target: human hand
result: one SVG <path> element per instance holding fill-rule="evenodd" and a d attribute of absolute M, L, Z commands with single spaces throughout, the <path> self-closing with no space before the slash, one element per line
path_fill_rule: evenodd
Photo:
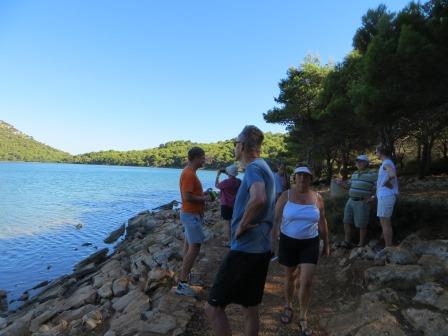
<path fill-rule="evenodd" d="M 322 256 L 325 257 L 329 257 L 330 255 L 330 247 L 328 243 L 324 243 L 323 249 L 322 252 Z"/>
<path fill-rule="evenodd" d="M 242 225 L 240 224 L 236 232 L 236 238 L 237 240 L 247 231 L 256 227 L 258 225 L 256 224 L 248 224 Z"/>

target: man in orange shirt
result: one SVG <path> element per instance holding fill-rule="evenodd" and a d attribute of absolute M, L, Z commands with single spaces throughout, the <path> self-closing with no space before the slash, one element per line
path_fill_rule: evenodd
<path fill-rule="evenodd" d="M 203 149 L 198 147 L 192 147 L 188 153 L 188 163 L 182 172 L 180 179 L 180 189 L 182 201 L 182 207 L 180 215 L 180 219 L 185 231 L 185 254 L 183 258 L 182 268 L 179 279 L 178 285 L 175 292 L 180 295 L 195 296 L 194 292 L 188 284 L 188 275 L 200 250 L 201 244 L 205 238 L 202 227 L 203 221 L 203 215 L 205 202 L 210 200 L 209 194 L 203 192 L 202 186 L 200 181 L 196 174 L 197 169 L 203 167 L 205 162 L 205 154 Z"/>

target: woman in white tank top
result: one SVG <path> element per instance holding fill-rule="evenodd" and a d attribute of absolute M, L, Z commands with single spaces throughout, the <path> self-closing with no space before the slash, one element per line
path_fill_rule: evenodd
<path fill-rule="evenodd" d="M 274 226 L 272 231 L 273 237 L 273 251 L 277 251 L 277 241 L 279 241 L 278 251 L 279 263 L 285 266 L 286 275 L 285 284 L 285 305 L 281 315 L 281 322 L 290 323 L 293 316 L 292 301 L 295 287 L 294 283 L 298 272 L 300 285 L 299 292 L 299 328 L 303 335 L 311 335 L 312 331 L 307 324 L 307 312 L 311 294 L 311 287 L 319 253 L 319 233 L 323 243 L 323 255 L 328 256 L 330 251 L 329 246 L 327 222 L 325 216 L 323 199 L 319 194 L 311 190 L 312 174 L 308 167 L 299 167 L 294 170 L 296 184 L 290 190 L 283 192 L 276 204 Z"/>

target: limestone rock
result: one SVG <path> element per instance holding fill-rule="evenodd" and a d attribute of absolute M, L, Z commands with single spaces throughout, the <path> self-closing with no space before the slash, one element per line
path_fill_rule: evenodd
<path fill-rule="evenodd" d="M 93 263 L 94 265 L 98 264 L 106 259 L 108 251 L 109 251 L 108 248 L 104 248 L 100 250 L 99 250 L 77 264 L 75 265 L 74 269 L 76 270 L 81 269 L 89 264 Z"/>
<path fill-rule="evenodd" d="M 387 321 L 387 328 L 397 331 L 395 335 L 399 336 L 404 335 L 399 333 L 399 324 L 395 317 L 388 312 L 386 305 L 380 302 L 372 301 L 366 298 L 361 300 L 359 307 L 355 311 L 336 315 L 328 319 L 324 319 L 320 321 L 321 326 L 324 328 L 329 336 L 350 336 L 355 334 L 359 336 L 370 335 L 369 333 L 363 333 L 368 331 L 367 327 L 373 329 L 372 335 L 375 335 L 375 328 L 378 328 L 378 321 Z"/>
<path fill-rule="evenodd" d="M 398 246 L 396 247 L 387 247 L 377 253 L 375 257 L 375 262 L 379 261 L 383 261 L 386 263 L 397 264 L 401 265 L 416 264 L 418 260 L 416 254 L 411 251 Z"/>
<path fill-rule="evenodd" d="M 365 259 L 372 260 L 375 258 L 375 254 L 372 249 L 368 246 L 363 246 L 365 247 L 358 247 L 353 249 L 350 253 L 349 259 L 351 260 L 355 258 Z"/>
<path fill-rule="evenodd" d="M 448 335 L 448 321 L 446 317 L 439 313 L 433 312 L 429 310 L 425 309 L 418 309 L 410 308 L 403 311 L 402 313 L 405 318 L 412 326 L 422 332 L 426 335 L 437 336 L 444 336 Z"/>
<path fill-rule="evenodd" d="M 417 286 L 417 291 L 416 295 L 413 300 L 420 303 L 429 305 L 444 312 L 448 312 L 448 293 L 441 285 L 437 283 L 430 282 L 422 285 Z"/>
<path fill-rule="evenodd" d="M 117 279 L 113 281 L 112 289 L 113 293 L 114 296 L 119 297 L 127 293 L 128 290 L 129 280 L 127 277 L 122 277 L 124 278 Z"/>
<path fill-rule="evenodd" d="M 436 256 L 443 258 L 448 258 L 448 240 L 427 240 L 429 241 L 421 240 L 416 234 L 412 234 L 402 241 L 399 246 L 403 248 L 411 250 L 418 255 L 422 255 L 424 254 Z"/>
<path fill-rule="evenodd" d="M 151 267 L 150 265 L 154 265 L 155 264 L 151 255 L 145 251 L 141 251 L 131 256 L 130 261 L 131 259 L 131 264 L 130 266 L 132 275 L 138 278 L 142 274 L 146 274 Z"/>
<path fill-rule="evenodd" d="M 105 239 L 104 238 L 104 243 L 109 244 L 114 243 L 118 238 L 124 234 L 125 230 L 125 224 L 122 224 L 118 229 L 111 232 L 109 236 Z"/>
<path fill-rule="evenodd" d="M 25 315 L 21 317 L 16 319 L 12 324 L 5 329 L 1 330 L 0 336 L 24 336 L 29 335 L 29 329 L 30 323 L 33 317 L 33 311 L 30 311 Z"/>
<path fill-rule="evenodd" d="M 7 325 L 7 320 L 4 318 L 0 317 L 0 330 L 5 328 Z"/>
<path fill-rule="evenodd" d="M 108 299 L 112 297 L 113 297 L 114 294 L 112 290 L 112 282 L 107 282 L 99 289 L 98 290 L 98 294 L 101 298 Z"/>
<path fill-rule="evenodd" d="M 395 318 L 390 315 L 385 317 L 381 320 L 375 321 L 361 327 L 355 335 L 356 336 L 406 336 L 406 333 L 401 329 L 399 324 Z"/>
<path fill-rule="evenodd" d="M 138 234 L 136 233 L 146 234 L 150 232 L 159 225 L 159 222 L 149 214 L 141 214 L 143 215 L 138 215 L 132 218 L 128 221 L 128 224 L 126 232 L 126 237 L 127 237 L 131 238 Z"/>
<path fill-rule="evenodd" d="M 101 310 L 97 309 L 86 314 L 82 317 L 82 321 L 84 325 L 85 325 L 87 330 L 93 330 L 103 322 L 103 316 Z"/>
<path fill-rule="evenodd" d="M 142 331 L 145 332 L 159 334 L 163 335 L 174 329 L 176 326 L 176 319 L 170 315 L 159 312 L 150 311 L 146 316 L 148 323 L 142 323 Z"/>
<path fill-rule="evenodd" d="M 75 320 L 81 319 L 84 315 L 89 313 L 90 312 L 95 310 L 98 309 L 98 306 L 90 304 L 87 304 L 87 305 L 80 307 L 81 308 L 65 311 L 58 315 L 58 316 L 55 320 L 56 322 L 65 321 L 69 323 Z"/>
<path fill-rule="evenodd" d="M 425 271 L 427 271 L 431 276 L 436 277 L 448 277 L 448 258 L 441 258 L 437 256 L 423 254 L 418 261 L 418 264 L 424 267 Z"/>
<path fill-rule="evenodd" d="M 424 279 L 424 272 L 422 267 L 417 265 L 387 265 L 383 267 L 379 266 L 372 267 L 364 271 L 364 277 L 368 285 L 369 290 L 385 287 L 390 287 L 396 289 L 409 289 L 413 288 L 417 285 L 423 283 Z"/>
<path fill-rule="evenodd" d="M 105 283 L 110 281 L 109 277 L 101 272 L 100 273 L 94 276 L 93 279 L 93 286 L 94 288 L 98 288 L 102 287 Z"/>
<path fill-rule="evenodd" d="M 122 312 L 130 303 L 139 301 L 143 301 L 148 304 L 149 300 L 148 298 L 145 294 L 138 290 L 134 290 L 129 292 L 125 295 L 119 298 L 115 298 L 111 301 L 113 302 L 112 306 L 115 311 L 117 311 Z"/>
<path fill-rule="evenodd" d="M 118 278 L 126 274 L 122 269 L 120 260 L 114 259 L 112 259 L 107 262 L 101 267 L 101 273 L 105 275 L 106 277 L 111 278 Z"/>
<path fill-rule="evenodd" d="M 87 285 L 87 286 L 82 287 L 77 290 L 64 302 L 64 306 L 67 310 L 72 308 L 76 308 L 89 304 L 95 303 L 97 298 L 97 293 L 95 289 L 91 286 Z"/>

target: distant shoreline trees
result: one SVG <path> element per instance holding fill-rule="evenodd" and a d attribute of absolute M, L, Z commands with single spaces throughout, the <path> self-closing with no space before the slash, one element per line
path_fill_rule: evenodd
<path fill-rule="evenodd" d="M 203 148 L 206 154 L 206 159 L 205 168 L 212 169 L 226 166 L 234 162 L 234 149 L 233 140 L 227 140 L 209 144 L 194 143 L 190 141 L 174 141 L 163 144 L 156 148 L 136 151 L 104 151 L 88 153 L 74 156 L 71 161 L 73 163 L 86 164 L 99 164 L 116 165 L 139 166 L 157 167 L 178 168 L 183 167 L 186 163 L 186 155 L 189 149 L 194 146 L 199 146 Z M 282 134 L 275 134 L 268 132 L 265 135 L 265 139 L 262 150 L 262 156 L 270 161 L 277 162 L 286 159 L 286 149 L 285 136 Z"/>

